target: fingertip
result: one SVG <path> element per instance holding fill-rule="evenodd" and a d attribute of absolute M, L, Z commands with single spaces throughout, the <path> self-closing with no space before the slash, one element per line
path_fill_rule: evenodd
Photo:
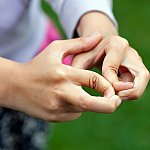
<path fill-rule="evenodd" d="M 115 95 L 115 92 L 113 88 L 107 88 L 109 89 L 105 90 L 104 94 L 103 92 L 105 98 L 111 99 L 110 98 Z"/>
<path fill-rule="evenodd" d="M 118 81 L 120 82 L 115 82 L 113 83 L 113 87 L 114 87 L 116 92 L 130 89 L 134 87 L 134 83 L 132 82 L 126 82 Z"/>
<path fill-rule="evenodd" d="M 121 98 L 117 95 L 112 96 L 109 100 L 114 101 L 115 101 L 115 102 L 117 106 L 118 107 L 122 102 Z"/>
<path fill-rule="evenodd" d="M 120 97 L 117 101 L 117 107 L 121 105 L 122 101 L 122 99 Z"/>
<path fill-rule="evenodd" d="M 114 95 L 110 98 L 109 99 L 109 100 L 114 101 L 118 100 L 119 98 L 119 96 L 118 95 Z"/>
<path fill-rule="evenodd" d="M 134 93 L 135 93 L 135 89 L 123 90 L 123 91 L 118 92 L 118 96 L 121 97 L 122 100 L 124 101 L 126 101 L 126 100 L 137 99 L 137 97 L 136 96 L 134 96 Z M 135 98 L 134 97 L 135 97 Z"/>

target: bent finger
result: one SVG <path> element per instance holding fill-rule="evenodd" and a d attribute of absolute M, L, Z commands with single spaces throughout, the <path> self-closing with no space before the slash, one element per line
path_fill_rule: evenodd
<path fill-rule="evenodd" d="M 115 93 L 114 89 L 110 83 L 103 77 L 97 73 L 96 73 L 92 71 L 79 69 L 68 66 L 69 67 L 68 70 L 68 78 L 71 79 L 74 84 L 81 86 L 85 86 L 96 90 L 100 93 L 101 93 L 106 97 L 110 97 L 114 95 L 115 95 Z"/>
<path fill-rule="evenodd" d="M 109 99 L 104 97 L 100 97 L 92 96 L 87 93 L 80 87 L 74 85 L 72 88 L 67 89 L 68 87 L 67 85 L 66 88 L 67 92 L 69 89 L 69 92 L 66 96 L 65 94 L 65 99 L 70 103 L 78 107 L 87 111 L 101 113 L 110 113 L 114 112 L 121 103 L 121 99 L 116 95 L 115 95 L 110 98 Z"/>
<path fill-rule="evenodd" d="M 119 81 L 118 76 L 118 71 L 119 67 L 121 64 L 123 60 L 128 47 L 128 43 L 125 39 L 121 38 L 121 41 L 119 38 L 119 41 L 117 36 L 116 39 L 117 40 L 113 40 L 111 41 L 107 44 L 106 45 L 105 49 L 106 53 L 106 57 L 104 59 L 102 67 L 102 73 L 105 78 L 113 85 L 114 82 L 118 82 Z M 116 41 L 118 40 L 119 42 Z"/>
<path fill-rule="evenodd" d="M 90 50 L 96 46 L 99 42 L 101 39 L 101 34 L 98 32 L 90 36 L 86 37 L 82 37 L 75 39 L 65 40 L 55 41 L 50 45 L 53 47 L 58 50 L 56 51 L 50 51 L 56 55 L 57 55 L 57 61 L 60 63 L 62 63 L 63 60 L 66 56 L 71 55 L 82 53 Z"/>

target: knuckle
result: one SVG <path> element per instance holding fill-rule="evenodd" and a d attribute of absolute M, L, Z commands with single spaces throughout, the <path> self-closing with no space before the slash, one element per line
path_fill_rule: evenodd
<path fill-rule="evenodd" d="M 108 70 L 110 70 L 117 74 L 118 74 L 118 65 L 116 64 L 112 64 L 108 66 Z"/>
<path fill-rule="evenodd" d="M 52 42 L 51 43 L 50 45 L 55 47 L 56 45 L 57 47 L 58 43 L 62 42 L 60 40 L 56 40 Z"/>
<path fill-rule="evenodd" d="M 146 69 L 145 69 L 140 73 L 142 73 L 145 79 L 149 79 L 149 77 L 150 75 L 148 70 Z"/>
<path fill-rule="evenodd" d="M 122 45 L 124 48 L 129 47 L 129 42 L 124 38 L 121 37 L 120 36 Z"/>
<path fill-rule="evenodd" d="M 128 46 L 129 48 L 129 44 L 127 40 L 126 39 L 119 36 L 114 36 L 110 38 L 110 46 L 115 48 L 120 48 L 121 46 L 121 50 L 122 49 L 125 50 Z M 119 49 L 119 50 L 120 50 L 120 49 Z"/>
<path fill-rule="evenodd" d="M 50 113 L 55 112 L 59 112 L 61 109 L 61 107 L 59 103 L 57 102 L 53 102 L 49 101 L 49 103 L 47 105 L 47 112 Z"/>
<path fill-rule="evenodd" d="M 56 111 L 54 112 L 59 111 L 60 107 L 59 104 L 53 103 L 51 105 L 50 103 L 49 110 L 52 111 Z"/>
<path fill-rule="evenodd" d="M 116 74 L 118 74 L 118 65 L 116 64 L 111 64 L 109 65 L 103 69 L 102 70 L 102 75 L 105 76 L 107 75 L 109 71 L 111 71 L 115 73 Z"/>
<path fill-rule="evenodd" d="M 89 82 L 89 87 L 93 89 L 97 89 L 98 88 L 99 80 L 99 76 L 98 78 L 99 74 L 95 73 L 91 76 L 90 75 Z"/>
<path fill-rule="evenodd" d="M 56 67 L 54 74 L 55 72 L 55 76 L 57 80 L 62 81 L 67 79 L 67 74 L 65 70 L 65 68 L 64 70 L 61 66 L 57 66 L 59 67 Z"/>
<path fill-rule="evenodd" d="M 102 94 L 104 95 L 108 89 L 109 89 L 110 85 L 106 84 L 102 87 Z"/>

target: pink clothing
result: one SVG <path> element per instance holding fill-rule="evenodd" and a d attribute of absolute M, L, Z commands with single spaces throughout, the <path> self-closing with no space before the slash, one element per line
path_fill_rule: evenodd
<path fill-rule="evenodd" d="M 47 27 L 47 32 L 44 40 L 39 51 L 36 53 L 38 54 L 44 50 L 50 43 L 56 40 L 60 40 L 61 38 L 60 34 L 59 33 L 54 25 L 51 21 L 49 21 Z M 74 56 L 70 55 L 65 58 L 64 59 L 62 63 L 67 65 L 71 65 L 72 59 L 72 57 Z"/>

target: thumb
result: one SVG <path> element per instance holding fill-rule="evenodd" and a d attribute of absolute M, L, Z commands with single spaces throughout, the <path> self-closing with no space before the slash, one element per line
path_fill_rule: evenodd
<path fill-rule="evenodd" d="M 86 51 L 88 51 L 95 47 L 99 42 L 101 39 L 101 34 L 98 32 L 95 33 L 91 35 L 92 36 L 78 38 L 74 39 L 66 40 L 62 40 L 54 42 L 53 41 L 52 47 L 53 45 L 55 50 L 56 49 L 58 50 L 53 52 L 54 53 L 58 56 L 57 59 L 58 62 L 61 63 L 62 63 L 63 59 L 67 56 L 69 55 L 73 55 L 85 52 Z"/>

